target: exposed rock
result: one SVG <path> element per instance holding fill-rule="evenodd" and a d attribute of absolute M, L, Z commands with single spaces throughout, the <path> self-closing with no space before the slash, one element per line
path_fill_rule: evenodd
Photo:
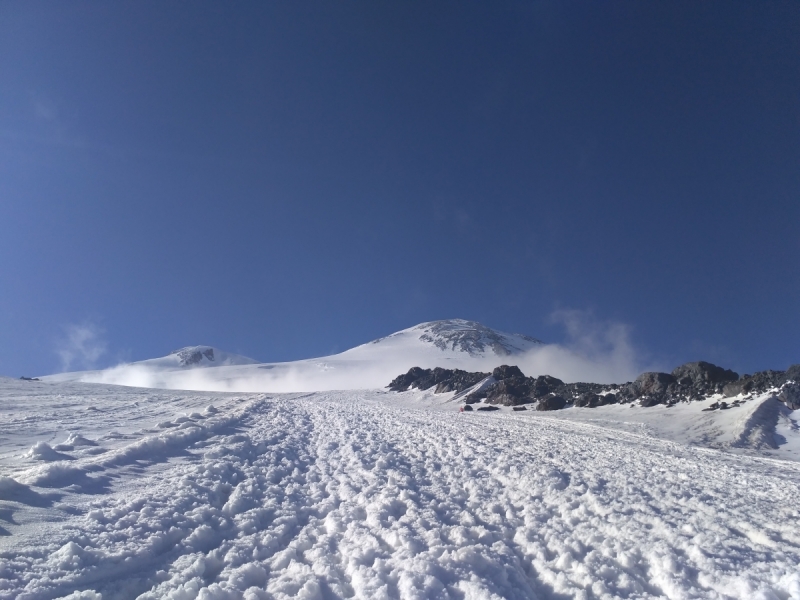
<path fill-rule="evenodd" d="M 800 409 L 800 381 L 796 382 L 791 380 L 783 386 L 777 397 L 781 401 L 785 403 L 787 408 L 794 410 Z"/>
<path fill-rule="evenodd" d="M 204 348 L 187 347 L 173 352 L 173 354 L 177 355 L 182 366 L 188 366 L 202 362 L 203 357 L 213 362 L 215 359 L 213 348 Z"/>
<path fill-rule="evenodd" d="M 685 386 L 701 387 L 705 388 L 734 381 L 739 378 L 738 374 L 734 372 L 704 361 L 687 363 L 676 368 L 672 371 L 672 375 L 680 386 Z"/>
<path fill-rule="evenodd" d="M 531 400 L 530 393 L 529 379 L 524 377 L 512 377 L 499 381 L 488 388 L 486 392 L 486 402 L 492 404 L 500 404 L 508 406 L 512 406 L 522 404 Z"/>
<path fill-rule="evenodd" d="M 407 373 L 397 377 L 388 386 L 391 391 L 406 391 L 410 388 L 425 390 L 437 385 L 435 393 L 442 393 L 452 391 L 461 392 L 471 387 L 487 377 L 488 373 L 472 373 L 457 369 L 453 370 L 440 368 L 428 369 L 423 369 L 419 367 L 412 367 Z"/>
<path fill-rule="evenodd" d="M 784 377 L 784 381 L 793 381 L 800 384 L 800 364 L 796 364 L 789 367 L 785 373 Z"/>
<path fill-rule="evenodd" d="M 763 393 L 773 388 L 779 387 L 786 381 L 788 372 L 780 371 L 767 370 L 750 375 L 746 374 L 741 376 L 738 380 L 728 383 L 723 388 L 724 396 L 731 397 L 743 394 Z"/>
<path fill-rule="evenodd" d="M 554 396 L 549 396 L 540 400 L 536 407 L 536 411 L 544 411 L 559 410 L 565 407 L 567 403 L 563 397 L 556 395 L 552 395 Z"/>
<path fill-rule="evenodd" d="M 650 407 L 666 403 L 666 399 L 664 395 L 655 395 L 653 396 L 645 396 L 640 399 L 640 405 L 643 407 Z"/>
<path fill-rule="evenodd" d="M 475 392 L 477 393 L 472 393 L 466 396 L 464 400 L 465 404 L 468 405 L 474 404 L 480 402 L 487 397 L 485 392 Z"/>
<path fill-rule="evenodd" d="M 511 409 L 514 411 L 525 411 L 528 409 L 524 406 L 515 406 Z"/>
<path fill-rule="evenodd" d="M 551 376 L 526 377 L 518 367 L 505 365 L 495 368 L 491 377 L 486 373 L 470 373 L 459 370 L 413 368 L 391 382 L 389 388 L 396 391 L 404 391 L 410 388 L 427 389 L 435 385 L 435 393 L 451 391 L 462 392 L 484 380 L 482 387 L 467 395 L 464 401 L 468 405 L 483 401 L 491 405 L 519 406 L 538 401 L 537 410 L 556 410 L 571 404 L 592 408 L 609 404 L 638 402 L 643 408 L 658 405 L 673 406 L 679 402 L 702 400 L 721 392 L 729 397 L 751 393 L 761 393 L 776 389 L 780 400 L 793 410 L 800 408 L 800 365 L 793 365 L 786 371 L 765 371 L 739 377 L 734 372 L 707 362 L 700 361 L 679 366 L 672 373 L 650 372 L 641 374 L 635 381 L 623 384 L 567 383 Z M 716 410 L 739 406 L 735 403 L 717 403 L 705 410 Z"/>
<path fill-rule="evenodd" d="M 480 407 L 476 410 L 481 411 L 494 411 L 501 410 L 496 406 L 482 406 L 484 407 Z"/>
<path fill-rule="evenodd" d="M 656 372 L 645 372 L 632 383 L 639 395 L 660 395 L 666 393 L 669 385 L 675 383 L 675 379 L 671 374 Z"/>
<path fill-rule="evenodd" d="M 532 386 L 531 395 L 536 398 L 542 398 L 564 386 L 564 382 L 554 377 L 547 375 L 543 375 L 536 378 Z"/>
<path fill-rule="evenodd" d="M 470 405 L 468 404 L 462 407 L 462 409 L 463 411 L 468 412 L 473 411 L 473 407 Z"/>
<path fill-rule="evenodd" d="M 591 392 L 586 392 L 574 400 L 574 406 L 592 408 L 616 403 L 616 396 L 612 393 L 604 394 L 604 395 Z"/>
<path fill-rule="evenodd" d="M 583 407 L 594 408 L 600 405 L 601 396 L 592 392 L 589 392 L 582 395 L 574 401 L 574 406 L 579 407 Z"/>
<path fill-rule="evenodd" d="M 501 366 L 495 368 L 492 373 L 492 377 L 498 381 L 504 380 L 508 378 L 526 378 L 518 366 L 501 365 Z"/>

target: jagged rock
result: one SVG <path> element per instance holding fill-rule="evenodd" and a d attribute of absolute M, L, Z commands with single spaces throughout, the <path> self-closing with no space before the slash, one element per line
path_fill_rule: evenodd
<path fill-rule="evenodd" d="M 680 386 L 689 386 L 705 388 L 734 381 L 739 378 L 738 374 L 734 372 L 704 361 L 687 363 L 676 368 L 672 371 L 672 375 Z"/>
<path fill-rule="evenodd" d="M 784 385 L 778 395 L 778 399 L 786 404 L 787 408 L 794 410 L 800 409 L 800 381 L 796 382 L 793 379 Z"/>
<path fill-rule="evenodd" d="M 800 384 L 800 364 L 795 364 L 788 368 L 784 375 L 784 381 L 793 381 Z"/>
<path fill-rule="evenodd" d="M 589 392 L 582 395 L 574 401 L 574 406 L 579 407 L 583 407 L 594 408 L 600 405 L 601 397 L 600 395 L 590 392 Z"/>
<path fill-rule="evenodd" d="M 750 375 L 744 375 L 739 380 L 726 384 L 723 388 L 723 394 L 727 397 L 732 397 L 737 395 L 750 393 L 756 385 L 753 379 Z"/>
<path fill-rule="evenodd" d="M 432 369 L 423 369 L 419 367 L 412 367 L 408 372 L 395 378 L 388 386 L 391 391 L 406 391 L 410 388 L 425 390 L 437 385 L 435 393 L 441 393 L 451 391 L 461 392 L 476 384 L 489 375 L 485 373 L 472 373 L 457 369 L 444 369 L 439 367 Z"/>
<path fill-rule="evenodd" d="M 640 399 L 641 406 L 652 406 L 667 402 L 667 389 L 676 384 L 675 379 L 671 374 L 656 372 L 647 372 L 640 375 L 636 380 L 621 387 L 618 396 L 620 402 L 625 403 L 632 402 Z"/>
<path fill-rule="evenodd" d="M 635 381 L 624 384 L 566 383 L 552 376 L 525 377 L 518 367 L 505 365 L 495 368 L 491 377 L 486 373 L 471 373 L 459 370 L 413 368 L 390 383 L 389 388 L 396 391 L 404 391 L 410 388 L 427 389 L 435 385 L 435 393 L 452 391 L 461 392 L 486 379 L 486 384 L 480 389 L 469 394 L 464 400 L 467 405 L 483 401 L 492 405 L 518 406 L 540 400 L 541 411 L 554 402 L 551 398 L 556 397 L 580 407 L 596 407 L 608 404 L 637 402 L 644 407 L 660 405 L 672 406 L 679 402 L 705 399 L 721 391 L 728 397 L 744 394 L 786 389 L 786 393 L 779 397 L 790 407 L 800 407 L 800 399 L 795 399 L 793 387 L 786 387 L 787 381 L 800 387 L 800 365 L 793 365 L 786 371 L 765 371 L 739 377 L 734 372 L 703 361 L 678 366 L 672 373 L 649 372 L 641 374 Z"/>
<path fill-rule="evenodd" d="M 523 377 L 510 377 L 492 385 L 487 389 L 486 398 L 486 402 L 492 404 L 500 404 L 508 406 L 512 406 L 522 404 L 531 400 L 530 395 L 530 389 L 527 378 Z"/>
<path fill-rule="evenodd" d="M 538 377 L 537 377 L 533 383 L 531 391 L 531 395 L 536 398 L 542 398 L 564 386 L 564 382 L 554 377 L 547 375 L 543 375 Z"/>
<path fill-rule="evenodd" d="M 767 370 L 750 375 L 746 374 L 741 376 L 738 380 L 728 383 L 723 388 L 723 394 L 727 397 L 731 397 L 743 394 L 763 393 L 773 388 L 780 387 L 787 379 L 788 371 L 779 371 Z M 789 368 L 797 368 L 797 366 Z"/>
<path fill-rule="evenodd" d="M 508 378 L 525 378 L 525 377 L 521 370 L 516 366 L 502 365 L 495 368 L 492 373 L 492 377 L 498 381 L 504 380 Z"/>
<path fill-rule="evenodd" d="M 536 411 L 544 411 L 559 410 L 563 408 L 567 405 L 567 401 L 562 397 L 557 395 L 553 395 L 540 400 L 536 407 Z"/>
<path fill-rule="evenodd" d="M 616 403 L 616 394 L 610 393 L 603 395 L 592 392 L 587 392 L 578 397 L 574 402 L 574 406 L 592 408 Z"/>
<path fill-rule="evenodd" d="M 431 371 L 417 367 L 412 367 L 407 373 L 400 375 L 391 381 L 388 387 L 390 390 L 399 392 L 406 391 L 416 383 L 425 373 Z"/>
<path fill-rule="evenodd" d="M 662 395 L 656 395 L 654 396 L 646 396 L 640 399 L 640 405 L 643 407 L 650 407 L 666 403 L 666 398 Z"/>

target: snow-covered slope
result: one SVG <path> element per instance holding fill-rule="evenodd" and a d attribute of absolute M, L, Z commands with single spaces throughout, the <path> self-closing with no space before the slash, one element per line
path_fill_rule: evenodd
<path fill-rule="evenodd" d="M 256 364 L 256 360 L 239 355 L 225 352 L 209 346 L 190 346 L 174 351 L 165 357 L 141 361 L 134 364 L 156 368 L 167 369 L 211 367 Z"/>
<path fill-rule="evenodd" d="M 196 598 L 218 599 L 431 598 L 486 599 L 635 598 L 800 599 L 800 536 L 797 531 L 800 462 L 780 459 L 779 449 L 755 449 L 752 430 L 775 416 L 768 399 L 724 412 L 704 413 L 694 404 L 679 407 L 571 409 L 545 415 L 529 412 L 460 413 L 449 395 L 415 391 L 394 394 L 375 390 L 281 395 L 148 390 L 76 383 L 24 382 L 0 378 L 0 599 L 77 598 L 127 599 Z M 741 455 L 659 438 L 670 430 L 644 427 L 651 415 L 689 425 L 693 415 L 724 428 L 731 419 L 731 444 L 753 441 L 752 451 Z M 571 414 L 598 417 L 591 424 L 567 418 Z"/>
<path fill-rule="evenodd" d="M 499 332 L 473 321 L 454 319 L 424 323 L 362 345 L 336 355 L 284 363 L 260 363 L 213 349 L 216 361 L 207 361 L 199 346 L 183 350 L 201 358 L 190 366 L 207 366 L 215 368 L 193 369 L 180 362 L 180 353 L 173 353 L 167 357 L 122 365 L 106 370 L 56 374 L 42 378 L 51 381 L 77 381 L 172 389 L 250 392 L 282 392 L 377 388 L 386 386 L 392 378 L 414 366 L 457 368 L 474 371 L 491 369 L 531 350 L 543 346 L 542 342 L 528 336 Z M 235 357 L 226 361 L 223 357 Z"/>

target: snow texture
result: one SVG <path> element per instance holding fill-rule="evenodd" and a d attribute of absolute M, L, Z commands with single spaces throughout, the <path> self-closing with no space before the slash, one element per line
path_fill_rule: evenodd
<path fill-rule="evenodd" d="M 0 525 L 0 598 L 186 599 L 339 598 L 676 598 L 800 599 L 799 462 L 775 458 L 774 447 L 742 447 L 759 422 L 772 419 L 769 398 L 724 413 L 693 413 L 717 421 L 728 451 L 658 437 L 669 430 L 648 429 L 644 408 L 572 409 L 545 416 L 530 412 L 459 413 L 454 402 L 417 391 L 398 394 L 376 391 L 273 395 L 176 392 L 69 383 L 0 381 L 0 416 L 5 437 L 0 440 Z M 793 415 L 777 412 L 774 418 L 791 420 Z M 575 415 L 596 415 L 595 423 Z"/>

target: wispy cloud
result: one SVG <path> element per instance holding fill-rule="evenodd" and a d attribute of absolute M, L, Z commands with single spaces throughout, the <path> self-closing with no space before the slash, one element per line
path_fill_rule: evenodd
<path fill-rule="evenodd" d="M 56 351 L 61 360 L 61 371 L 67 371 L 78 369 L 91 369 L 96 367 L 98 360 L 107 352 L 107 344 L 103 336 L 105 331 L 94 323 L 88 321 L 80 324 L 69 324 L 64 327 L 64 337 L 57 342 Z"/>
<path fill-rule="evenodd" d="M 654 369 L 645 352 L 632 342 L 632 327 L 625 323 L 597 318 L 590 310 L 562 309 L 550 314 L 550 321 L 563 326 L 565 330 L 565 340 L 558 344 L 547 344 L 526 354 L 518 364 L 523 371 L 532 375 L 549 374 L 567 381 L 580 381 L 609 383 L 630 381 L 644 371 Z"/>

